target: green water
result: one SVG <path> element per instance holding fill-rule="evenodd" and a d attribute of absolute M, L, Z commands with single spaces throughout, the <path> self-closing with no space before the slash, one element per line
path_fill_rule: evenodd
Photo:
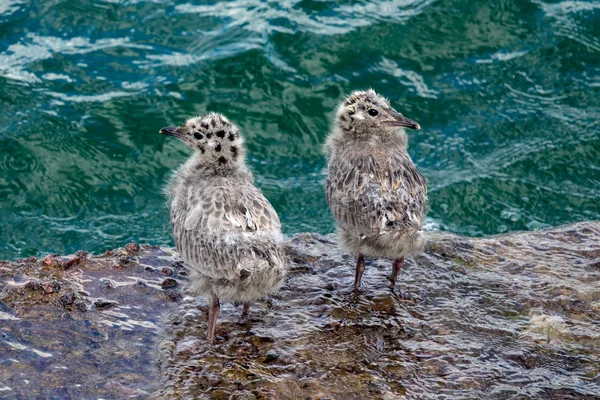
<path fill-rule="evenodd" d="M 337 102 L 351 90 L 371 87 L 388 97 L 397 109 L 420 123 L 423 130 L 410 133 L 410 154 L 429 181 L 430 204 L 428 227 L 470 235 L 483 235 L 523 229 L 529 230 L 600 217 L 600 3 L 596 1 L 446 1 L 414 0 L 349 2 L 295 1 L 164 2 L 134 1 L 46 1 L 0 0 L 0 259 L 55 252 L 68 253 L 80 249 L 97 252 L 133 241 L 167 245 L 172 243 L 162 187 L 170 171 L 188 157 L 187 147 L 158 134 L 159 128 L 208 111 L 221 111 L 241 126 L 248 142 L 249 160 L 257 182 L 280 214 L 285 232 L 332 231 L 334 225 L 324 200 L 321 146 Z"/>

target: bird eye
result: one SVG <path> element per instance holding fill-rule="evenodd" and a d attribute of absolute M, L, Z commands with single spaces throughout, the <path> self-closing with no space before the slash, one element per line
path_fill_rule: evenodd
<path fill-rule="evenodd" d="M 199 132 L 198 131 L 194 132 L 194 135 L 195 139 L 199 140 L 203 139 L 203 135 Z"/>
<path fill-rule="evenodd" d="M 369 115 L 373 117 L 377 116 L 379 114 L 378 110 L 374 109 L 369 109 L 368 112 Z"/>

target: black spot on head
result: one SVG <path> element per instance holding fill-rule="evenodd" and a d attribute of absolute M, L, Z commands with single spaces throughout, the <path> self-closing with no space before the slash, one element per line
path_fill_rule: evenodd
<path fill-rule="evenodd" d="M 235 140 L 235 136 L 234 133 L 230 133 L 228 137 L 229 141 L 233 141 Z"/>
<path fill-rule="evenodd" d="M 216 134 L 219 138 L 223 139 L 225 136 L 225 131 L 223 130 L 219 130 L 221 131 L 216 132 Z"/>
<path fill-rule="evenodd" d="M 221 145 L 219 144 L 215 147 L 215 151 L 218 152 L 222 151 L 221 150 Z"/>
<path fill-rule="evenodd" d="M 211 121 L 210 120 L 212 126 L 215 127 L 216 127 L 216 118 L 212 118 Z"/>
<path fill-rule="evenodd" d="M 348 118 L 344 115 L 341 115 L 340 117 L 340 121 L 341 119 L 342 121 L 347 122 Z"/>
<path fill-rule="evenodd" d="M 242 281 L 246 279 L 251 275 L 250 271 L 246 269 L 242 269 L 240 272 L 240 278 Z"/>
<path fill-rule="evenodd" d="M 350 99 L 347 99 L 345 103 L 343 104 L 346 106 L 348 106 L 354 104 L 356 101 L 356 99 L 352 99 L 354 98 Z"/>
<path fill-rule="evenodd" d="M 204 150 L 203 146 L 199 146 L 201 145 L 197 146 L 201 153 L 202 154 L 206 153 L 205 152 L 205 148 Z"/>
<path fill-rule="evenodd" d="M 238 150 L 236 146 L 231 146 L 230 148 L 232 155 L 234 159 L 236 158 L 238 154 Z"/>
<path fill-rule="evenodd" d="M 211 134 L 210 132 L 206 134 L 206 136 L 208 139 L 212 138 L 212 132 Z"/>
<path fill-rule="evenodd" d="M 202 123 L 202 125 L 201 125 L 204 130 L 208 130 L 209 126 L 207 123 Z"/>
<path fill-rule="evenodd" d="M 351 115 L 355 114 L 355 111 L 353 110 L 348 110 L 348 114 Z"/>
<path fill-rule="evenodd" d="M 225 164 L 227 163 L 227 159 L 224 157 L 222 156 L 218 158 L 218 162 L 221 164 Z"/>

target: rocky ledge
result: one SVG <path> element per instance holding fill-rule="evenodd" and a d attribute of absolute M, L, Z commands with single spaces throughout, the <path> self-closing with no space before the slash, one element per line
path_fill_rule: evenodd
<path fill-rule="evenodd" d="M 505 399 L 587 399 L 600 397 L 600 223 L 589 222 L 543 231 L 482 238 L 467 238 L 432 232 L 426 252 L 405 264 L 394 292 L 389 287 L 390 261 L 368 261 L 360 296 L 352 294 L 353 258 L 340 252 L 332 236 L 301 234 L 289 238 L 289 276 L 281 292 L 254 305 L 249 323 L 238 322 L 241 308 L 226 303 L 219 319 L 217 343 L 213 348 L 205 343 L 206 302 L 185 295 L 187 272 L 172 249 L 132 244 L 96 257 L 85 253 L 0 263 L 0 398 L 113 399 L 136 398 L 179 399 Z"/>

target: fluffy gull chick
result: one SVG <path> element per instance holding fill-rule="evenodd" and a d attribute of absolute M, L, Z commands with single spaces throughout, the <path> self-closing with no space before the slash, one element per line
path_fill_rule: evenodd
<path fill-rule="evenodd" d="M 354 92 L 339 105 L 333 126 L 325 144 L 328 157 L 328 176 L 326 184 L 327 201 L 337 224 L 338 237 L 342 246 L 357 257 L 354 288 L 357 293 L 365 267 L 364 256 L 388 258 L 394 260 L 391 277 L 392 289 L 403 265 L 405 256 L 421 251 L 425 242 L 422 229 L 427 203 L 427 180 L 417 170 L 407 151 L 408 139 L 404 129 L 420 129 L 419 124 L 394 110 L 386 99 L 371 90 Z"/>
<path fill-rule="evenodd" d="M 270 203 L 254 185 L 252 175 L 245 163 L 245 149 L 239 128 L 222 115 L 212 113 L 204 116 L 189 119 L 180 127 L 167 127 L 160 130 L 162 134 L 178 138 L 194 150 L 193 156 L 173 174 L 168 186 L 171 225 L 177 249 L 190 271 L 190 289 L 192 293 L 206 296 L 210 301 L 208 325 L 208 342 L 214 343 L 216 320 L 220 310 L 220 300 L 244 303 L 243 317 L 247 317 L 251 301 L 274 292 L 282 285 L 285 273 L 282 245 L 283 240 L 278 216 Z"/>

